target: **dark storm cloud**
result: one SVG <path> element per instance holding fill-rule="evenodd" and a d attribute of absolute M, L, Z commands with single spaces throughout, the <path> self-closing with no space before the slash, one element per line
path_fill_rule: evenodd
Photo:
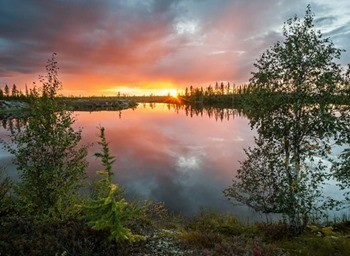
<path fill-rule="evenodd" d="M 69 49 L 77 48 L 80 43 L 75 36 L 82 31 L 87 31 L 98 24 L 103 13 L 99 5 L 93 2 L 88 1 L 83 5 L 76 1 L 46 1 L 24 0 L 5 0 L 1 2 L 0 11 L 0 42 L 2 42 L 2 47 L 0 47 L 0 64 L 8 70 L 23 73 L 27 73 L 34 72 L 42 68 L 43 64 L 52 52 L 64 52 L 65 47 L 69 45 Z"/>
<path fill-rule="evenodd" d="M 42 64 L 43 55 L 47 55 L 53 52 L 58 52 L 69 60 L 71 58 L 76 61 L 75 66 L 79 67 L 79 60 L 85 60 L 119 63 L 128 63 L 138 58 L 147 60 L 147 56 L 135 56 L 140 52 L 136 51 L 142 43 L 146 47 L 155 39 L 163 36 L 167 31 L 168 15 L 162 12 L 169 7 L 170 1 L 161 1 L 161 4 L 155 4 L 151 9 L 147 10 L 131 6 L 124 5 L 127 1 L 114 2 L 88 1 L 57 1 L 12 0 L 2 2 L 0 10 L 0 35 L 2 44 L 0 62 L 6 64 L 7 68 L 22 72 L 29 67 L 34 70 Z M 28 66 L 28 61 L 34 64 Z"/>
<path fill-rule="evenodd" d="M 153 81 L 168 81 L 178 84 L 196 83 L 202 85 L 213 80 L 229 80 L 239 83 L 248 81 L 254 60 L 267 48 L 281 38 L 281 29 L 283 22 L 296 14 L 301 18 L 304 14 L 307 3 L 303 0 L 292 1 L 226 0 L 121 0 L 117 1 L 79 0 L 1 0 L 0 5 L 0 83 L 7 77 L 12 77 L 40 72 L 52 52 L 57 52 L 62 72 L 69 75 L 71 79 L 64 85 L 70 89 L 95 89 L 94 84 L 97 80 L 101 84 L 123 84 L 130 86 Z M 345 49 L 349 48 L 348 24 L 349 20 L 343 11 L 347 5 L 345 0 L 334 6 L 325 1 L 317 1 L 311 4 L 316 15 L 315 25 L 325 29 L 325 33 L 335 38 L 335 42 Z"/>

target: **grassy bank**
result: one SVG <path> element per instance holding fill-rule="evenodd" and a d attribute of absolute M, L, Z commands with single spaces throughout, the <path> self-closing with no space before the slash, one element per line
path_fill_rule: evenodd
<path fill-rule="evenodd" d="M 123 99 L 115 97 L 89 97 L 83 98 L 63 97 L 59 97 L 57 101 L 64 105 L 67 110 L 78 111 L 92 111 L 109 110 L 116 111 L 136 107 L 137 105 L 136 101 L 129 99 Z M 0 114 L 8 113 L 12 113 L 24 111 L 30 108 L 30 99 L 23 99 L 9 98 L 4 101 L 13 104 L 13 107 L 9 106 L 6 108 L 0 108 Z M 26 101 L 27 106 L 26 108 L 22 107 L 17 107 L 15 103 L 22 104 Z"/>
<path fill-rule="evenodd" d="M 294 237 L 285 223 L 263 223 L 245 224 L 239 221 L 232 215 L 225 215 L 212 212 L 203 212 L 191 219 L 186 219 L 169 213 L 159 204 L 149 204 L 144 209 L 142 214 L 128 223 L 128 227 L 134 231 L 143 235 L 145 239 L 136 243 L 120 242 L 108 239 L 108 233 L 94 230 L 78 215 L 73 216 L 64 221 L 51 219 L 43 219 L 21 216 L 10 211 L 1 217 L 0 242 L 0 250 L 3 255 L 211 255 L 322 255 L 350 255 L 350 221 L 322 226 L 318 225 L 308 226 L 303 234 Z"/>
<path fill-rule="evenodd" d="M 61 97 L 63 98 L 59 98 L 59 102 L 63 104 L 66 109 L 76 111 L 92 111 L 107 110 L 111 110 L 115 111 L 120 110 L 137 107 L 137 103 L 133 100 L 117 98 L 118 97 L 96 97 L 74 98 L 65 98 Z"/>

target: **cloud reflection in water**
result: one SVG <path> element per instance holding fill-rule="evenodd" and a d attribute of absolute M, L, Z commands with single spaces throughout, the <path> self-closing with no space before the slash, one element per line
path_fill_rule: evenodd
<path fill-rule="evenodd" d="M 84 143 L 90 143 L 98 139 L 98 131 L 96 127 L 100 124 L 106 128 L 106 134 L 113 155 L 117 157 L 114 180 L 127 189 L 127 194 L 145 199 L 164 202 L 169 209 L 187 215 L 192 215 L 202 208 L 211 208 L 225 212 L 233 209 L 229 202 L 223 197 L 222 190 L 230 184 L 239 165 L 238 161 L 244 158 L 243 148 L 253 144 L 253 138 L 254 132 L 250 129 L 247 118 L 239 116 L 232 116 L 229 120 L 225 119 L 218 121 L 214 118 L 209 118 L 206 113 L 190 113 L 184 110 L 175 111 L 164 104 L 138 106 L 136 110 L 124 110 L 120 118 L 117 112 L 78 112 L 76 125 L 83 128 L 83 137 Z M 90 160 L 89 175 L 94 176 L 95 171 L 101 168 L 93 155 L 98 149 L 96 142 L 90 150 Z"/>

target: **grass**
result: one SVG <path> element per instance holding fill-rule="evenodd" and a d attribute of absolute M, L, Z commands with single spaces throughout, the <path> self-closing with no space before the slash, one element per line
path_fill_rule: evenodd
<path fill-rule="evenodd" d="M 189 221 L 184 227 L 183 231 L 178 237 L 186 247 L 196 251 L 197 255 L 266 255 L 298 255 L 302 256 L 313 255 L 350 255 L 350 222 L 347 221 L 326 226 L 308 226 L 302 235 L 296 236 L 291 233 L 287 224 L 281 222 L 275 223 L 265 223 L 243 224 L 231 215 L 225 215 L 212 212 L 203 213 Z"/>
<path fill-rule="evenodd" d="M 32 216 L 21 216 L 15 212 L 8 212 L 0 217 L 0 251 L 5 255 L 61 255 L 65 253 L 69 255 L 198 255 L 216 256 L 243 255 L 251 256 L 296 255 L 300 256 L 317 255 L 350 255 L 350 220 L 324 226 L 320 225 L 309 225 L 301 235 L 295 236 L 290 233 L 288 226 L 284 223 L 242 223 L 235 216 L 227 214 L 221 214 L 214 212 L 202 212 L 189 220 L 169 213 L 162 204 L 146 203 L 142 216 L 132 220 L 128 225 L 130 229 L 147 237 L 145 241 L 134 243 L 109 241 L 107 232 L 93 230 L 79 215 L 64 221 L 45 219 L 39 219 Z"/>

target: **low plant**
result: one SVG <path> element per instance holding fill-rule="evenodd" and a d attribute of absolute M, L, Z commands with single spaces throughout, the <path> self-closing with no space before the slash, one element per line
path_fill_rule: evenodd
<path fill-rule="evenodd" d="M 203 232 L 214 232 L 219 233 L 226 236 L 236 236 L 242 234 L 249 227 L 242 224 L 238 219 L 231 215 L 227 214 L 221 214 L 214 212 L 201 212 L 198 216 L 194 218 L 186 225 L 189 230 L 197 230 Z"/>
<path fill-rule="evenodd" d="M 12 186 L 12 182 L 10 178 L 9 177 L 5 177 L 3 173 L 4 172 L 1 168 L 0 171 L 0 216 L 1 216 L 7 212 L 9 208 L 10 202 L 10 190 Z"/>
<path fill-rule="evenodd" d="M 72 113 L 64 110 L 63 106 L 58 103 L 57 96 L 62 86 L 58 76 L 58 66 L 55 53 L 48 61 L 46 66 L 47 76 L 40 76 L 41 88 L 33 88 L 33 94 L 31 98 L 31 107 L 28 113 L 28 121 L 23 123 L 21 129 L 10 129 L 10 135 L 8 140 L 0 140 L 7 151 L 13 155 L 14 161 L 20 178 L 14 189 L 24 213 L 30 215 L 39 215 L 53 217 L 63 219 L 67 217 L 66 212 L 71 210 L 74 205 L 71 200 L 78 192 L 85 174 L 87 147 L 80 145 L 81 137 L 81 130 L 74 130 L 73 125 L 75 121 L 74 117 Z"/>
<path fill-rule="evenodd" d="M 129 228 L 126 227 L 127 221 L 140 215 L 141 209 L 134 204 L 129 203 L 123 198 L 120 199 L 120 189 L 118 185 L 112 183 L 112 166 L 114 162 L 114 157 L 110 155 L 109 148 L 109 144 L 106 140 L 104 131 L 104 127 L 100 127 L 100 137 L 101 141 L 99 143 L 102 147 L 102 152 L 94 154 L 102 160 L 102 164 L 106 170 L 97 172 L 103 177 L 99 182 L 98 198 L 80 206 L 84 213 L 84 217 L 88 222 L 89 226 L 96 230 L 101 230 L 108 231 L 110 240 L 135 242 L 143 239 L 143 237 L 139 235 L 134 235 Z"/>
<path fill-rule="evenodd" d="M 208 255 L 217 255 L 215 254 L 210 254 L 209 251 L 214 252 L 222 248 L 222 245 L 226 243 L 231 243 L 236 237 L 240 237 L 239 240 L 242 240 L 241 236 L 246 233 L 250 233 L 248 226 L 245 226 L 238 221 L 234 216 L 226 214 L 219 214 L 215 212 L 209 212 L 202 212 L 197 216 L 191 219 L 185 226 L 183 232 L 179 236 L 179 238 L 185 246 L 192 248 L 196 248 L 202 250 L 206 250 L 208 253 Z"/>
<path fill-rule="evenodd" d="M 315 255 L 323 256 L 334 255 L 350 255 L 350 242 L 348 237 L 341 237 L 327 236 L 323 237 L 312 234 L 304 234 L 304 235 L 288 240 L 284 240 L 277 242 L 273 243 L 274 246 L 282 249 L 290 255 L 296 255 L 300 256 Z"/>
<path fill-rule="evenodd" d="M 291 231 L 288 224 L 283 222 L 278 222 L 274 223 L 268 222 L 269 223 L 258 222 L 260 223 L 255 223 L 255 226 L 258 234 L 268 241 L 275 241 L 292 238 L 294 235 Z"/>

